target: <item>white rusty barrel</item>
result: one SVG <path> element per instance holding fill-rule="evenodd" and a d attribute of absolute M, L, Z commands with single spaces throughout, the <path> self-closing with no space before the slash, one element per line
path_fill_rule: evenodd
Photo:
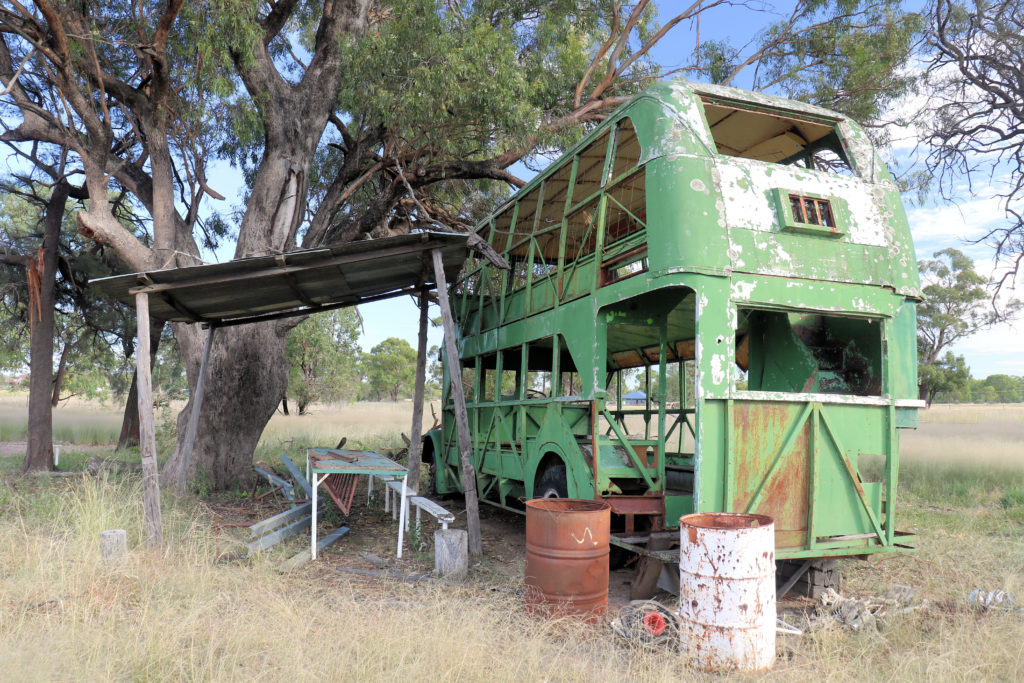
<path fill-rule="evenodd" d="M 725 513 L 699 513 L 683 516 L 680 520 L 681 541 L 680 558 L 680 628 L 683 647 L 698 668 L 710 671 L 737 671 L 752 672 L 769 668 L 774 664 L 776 617 L 774 538 L 774 519 L 764 515 Z"/>

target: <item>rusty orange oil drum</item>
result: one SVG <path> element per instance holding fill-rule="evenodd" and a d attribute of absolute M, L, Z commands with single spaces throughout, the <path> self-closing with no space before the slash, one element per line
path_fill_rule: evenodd
<path fill-rule="evenodd" d="M 609 577 L 610 505 L 603 501 L 561 498 L 541 498 L 526 501 L 526 543 L 525 598 L 528 612 L 563 615 L 579 615 L 595 621 L 607 610 Z"/>

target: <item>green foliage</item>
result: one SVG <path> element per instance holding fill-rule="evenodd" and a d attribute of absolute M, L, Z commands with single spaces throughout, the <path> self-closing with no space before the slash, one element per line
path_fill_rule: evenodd
<path fill-rule="evenodd" d="M 408 342 L 403 339 L 389 337 L 373 347 L 363 360 L 364 373 L 368 383 L 367 390 L 371 396 L 378 399 L 386 397 L 393 401 L 397 401 L 401 397 L 409 396 L 413 393 L 415 378 L 416 352 Z"/>
<path fill-rule="evenodd" d="M 918 374 L 920 386 L 927 387 L 927 393 L 925 397 L 929 404 L 939 396 L 944 402 L 952 401 L 959 396 L 968 388 L 970 377 L 970 371 L 963 356 L 959 355 L 955 356 L 947 351 L 944 357 L 926 365 L 922 364 L 919 368 Z"/>
<path fill-rule="evenodd" d="M 983 387 L 991 389 L 999 402 L 1010 403 L 1015 403 L 1024 401 L 1024 378 L 1001 374 L 995 374 L 989 376 L 983 380 L 981 384 Z"/>
<path fill-rule="evenodd" d="M 915 87 L 918 76 L 903 68 L 926 23 L 921 14 L 906 11 L 899 0 L 843 0 L 836 2 L 821 0 L 799 0 L 782 18 L 764 26 L 752 43 L 738 47 L 724 41 L 707 41 L 699 46 L 691 72 L 716 83 L 733 84 L 746 71 L 752 72 L 752 89 L 779 94 L 839 111 L 862 123 L 876 122 L 892 103 Z M 884 134 L 882 130 L 873 128 L 869 132 L 875 136 Z"/>
<path fill-rule="evenodd" d="M 1014 376 L 1002 374 L 995 374 L 983 379 L 970 379 L 962 390 L 953 394 L 940 393 L 936 399 L 944 402 L 965 403 L 1017 403 L 1024 402 L 1024 376 Z"/>
<path fill-rule="evenodd" d="M 361 321 L 356 308 L 344 308 L 310 316 L 296 327 L 289 336 L 286 351 L 290 366 L 289 382 L 287 396 L 296 402 L 300 415 L 306 415 L 309 405 L 314 402 L 356 398 L 359 386 L 359 373 L 358 366 L 360 353 L 358 343 Z"/>
<path fill-rule="evenodd" d="M 104 399 L 127 392 L 134 364 L 126 360 L 134 345 L 134 313 L 119 304 L 101 299 L 85 286 L 88 280 L 113 274 L 117 263 L 100 246 L 85 241 L 78 232 L 72 213 L 69 209 L 65 214 L 58 244 L 58 264 L 55 287 L 54 331 L 54 371 L 64 370 L 60 395 Z M 41 242 L 42 203 L 49 194 L 49 188 L 25 178 L 15 178 L 4 184 L 9 191 L 0 198 L 0 253 L 35 257 Z M 14 369 L 27 366 L 29 359 L 29 293 L 24 267 L 6 264 L 0 259 L 0 355 L 0 369 Z"/>
<path fill-rule="evenodd" d="M 1015 304 L 1000 312 L 991 306 L 986 280 L 975 272 L 973 261 L 954 247 L 935 252 L 933 259 L 919 261 L 918 266 L 925 284 L 923 291 L 925 299 L 917 307 L 919 378 L 921 397 L 930 403 L 939 391 L 954 391 L 966 381 L 967 371 L 962 358 L 957 359 L 947 352 L 945 357 L 939 356 L 949 346 L 979 331 L 1007 319 L 1020 309 L 1020 304 Z"/>
<path fill-rule="evenodd" d="M 157 352 L 156 360 L 152 368 L 152 380 L 155 403 L 160 406 L 168 406 L 171 401 L 184 400 L 188 394 L 188 387 L 184 364 L 180 352 L 177 341 L 169 327 L 165 325 Z M 117 395 L 122 395 L 127 391 L 127 387 L 111 386 Z"/>
<path fill-rule="evenodd" d="M 443 369 L 440 357 L 440 347 L 435 345 L 429 348 L 427 354 L 427 360 L 425 384 L 425 399 L 430 400 L 440 398 L 443 379 Z"/>

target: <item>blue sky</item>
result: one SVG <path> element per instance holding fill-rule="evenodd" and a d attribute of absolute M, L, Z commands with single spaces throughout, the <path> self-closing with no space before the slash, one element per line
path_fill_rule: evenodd
<path fill-rule="evenodd" d="M 905 201 L 919 259 L 930 257 L 934 251 L 949 246 L 957 247 L 975 259 L 978 272 L 987 275 L 992 272 L 991 249 L 982 245 L 970 245 L 967 240 L 976 238 L 1004 218 L 991 186 L 984 184 L 973 187 L 973 193 L 965 187 L 961 188 L 955 205 L 932 196 L 921 206 L 911 198 Z M 980 378 L 997 373 L 1024 375 L 1024 355 L 1017 337 L 1019 329 L 1009 325 L 1002 326 L 980 333 L 951 349 L 954 353 L 963 354 L 974 376 Z M 359 307 L 366 326 L 360 343 L 366 351 L 387 337 L 401 337 L 415 345 L 418 314 L 412 300 L 405 297 Z M 701 40 L 723 39 L 739 45 L 745 44 L 753 38 L 758 26 L 763 24 L 766 16 L 726 5 L 703 15 L 699 28 Z M 694 46 L 698 27 L 696 22 L 684 22 L 674 28 L 654 51 L 655 58 L 669 68 L 687 63 Z M 914 130 L 905 130 L 896 136 L 896 143 L 889 155 L 901 165 L 914 162 L 912 141 Z M 433 328 L 429 332 L 429 344 L 438 346 L 442 342 L 440 330 Z M 667 19 L 678 3 L 663 0 L 662 18 Z M 221 176 L 222 183 L 212 183 L 223 193 L 225 185 L 235 185 L 237 180 Z M 230 258 L 230 252 L 222 249 L 221 258 Z M 434 305 L 430 314 L 436 317 L 440 313 Z M 920 102 L 907 102 L 906 107 L 920 106 Z M 756 6 L 769 8 L 769 4 L 754 2 Z M 790 3 L 779 3 L 776 7 L 786 8 Z M 746 85 L 741 78 L 737 86 Z"/>

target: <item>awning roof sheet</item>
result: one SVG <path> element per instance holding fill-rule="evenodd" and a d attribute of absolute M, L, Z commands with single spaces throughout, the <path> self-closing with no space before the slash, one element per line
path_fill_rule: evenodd
<path fill-rule="evenodd" d="M 354 305 L 411 293 L 424 286 L 435 287 L 435 280 L 430 251 L 441 249 L 446 279 L 454 280 L 466 259 L 468 235 L 441 233 L 417 233 L 382 239 L 359 241 L 338 246 L 241 259 L 224 263 L 144 272 L 98 279 L 89 283 L 101 292 L 134 307 L 136 293 L 149 293 L 150 316 L 169 321 L 231 325 Z"/>

